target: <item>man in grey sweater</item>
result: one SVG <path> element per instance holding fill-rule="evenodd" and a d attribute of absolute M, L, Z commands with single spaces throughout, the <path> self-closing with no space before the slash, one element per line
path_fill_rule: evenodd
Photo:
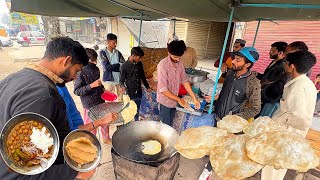
<path fill-rule="evenodd" d="M 60 148 L 58 156 L 54 164 L 47 170 L 41 174 L 30 176 L 26 176 L 10 171 L 1 158 L 0 163 L 0 180 L 15 180 L 19 179 L 28 180 L 38 180 L 42 179 L 49 180 L 72 180 L 76 178 L 81 179 L 85 179 L 91 176 L 95 172 L 81 173 L 72 169 L 66 164 L 64 164 L 64 160 L 62 152 L 62 143 L 67 134 L 71 131 L 69 127 L 66 112 L 66 107 L 63 99 L 57 90 L 56 85 L 73 80 L 77 72 L 81 70 L 82 66 L 88 64 L 88 57 L 84 48 L 80 43 L 69 38 L 63 37 L 54 39 L 48 43 L 45 54 L 39 63 L 30 65 L 16 73 L 10 75 L 0 82 L 0 129 L 2 129 L 6 122 L 15 115 L 26 112 L 34 112 L 42 115 L 50 120 L 57 130 L 60 140 Z"/>

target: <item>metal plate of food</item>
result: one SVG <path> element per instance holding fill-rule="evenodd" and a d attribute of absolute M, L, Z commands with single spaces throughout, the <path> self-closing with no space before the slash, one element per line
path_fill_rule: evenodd
<path fill-rule="evenodd" d="M 107 103 L 103 103 L 95 106 L 91 108 L 90 109 L 88 115 L 91 120 L 94 121 L 101 118 L 105 116 L 109 113 L 114 112 L 118 112 L 123 106 L 123 102 L 109 102 Z M 118 124 L 124 122 L 123 118 L 122 118 L 121 114 L 119 114 L 119 118 L 114 122 L 111 124 Z"/>
<path fill-rule="evenodd" d="M 26 113 L 18 114 L 10 119 L 4 126 L 1 132 L 0 147 L 0 152 L 3 160 L 9 168 L 18 173 L 26 175 L 33 175 L 41 173 L 48 169 L 55 161 L 58 155 L 59 149 L 59 137 L 57 131 L 53 125 L 48 119 L 41 115 L 36 113 L 28 112 Z"/>
<path fill-rule="evenodd" d="M 102 158 L 102 150 L 101 145 L 97 137 L 90 132 L 86 130 L 77 129 L 68 134 L 63 143 L 63 152 L 66 163 L 73 169 L 80 172 L 86 172 L 90 171 L 94 169 L 99 165 Z"/>
<path fill-rule="evenodd" d="M 190 108 L 185 108 L 181 106 L 178 104 L 177 103 L 176 110 L 179 111 L 190 114 L 198 116 L 202 116 L 203 112 L 203 110 L 197 110 Z"/>
<path fill-rule="evenodd" d="M 204 99 L 200 98 L 197 99 L 200 101 L 200 109 L 195 109 L 195 104 L 194 106 L 193 100 L 188 94 L 186 97 L 185 95 L 182 99 L 190 105 L 190 108 L 185 108 L 181 106 L 178 104 L 177 103 L 176 110 L 186 113 L 192 114 L 197 116 L 201 116 L 203 113 L 204 109 L 206 105 L 206 101 Z"/>

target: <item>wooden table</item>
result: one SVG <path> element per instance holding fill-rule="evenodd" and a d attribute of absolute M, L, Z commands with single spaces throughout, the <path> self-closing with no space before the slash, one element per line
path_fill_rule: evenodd
<path fill-rule="evenodd" d="M 313 148 L 316 152 L 316 153 L 320 158 L 320 131 L 312 130 L 314 129 L 309 129 L 308 133 L 306 137 L 306 138 L 309 142 Z M 320 170 L 320 163 L 319 166 L 318 165 L 317 169 Z"/>

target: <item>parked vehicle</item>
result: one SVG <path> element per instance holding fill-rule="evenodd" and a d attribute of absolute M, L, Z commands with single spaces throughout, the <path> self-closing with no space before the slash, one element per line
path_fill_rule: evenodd
<path fill-rule="evenodd" d="M 37 31 L 22 31 L 17 34 L 17 40 L 18 44 L 22 44 L 21 45 L 26 47 L 26 46 L 38 44 L 44 44 L 45 42 L 45 37 L 41 32 Z"/>
<path fill-rule="evenodd" d="M 0 36 L 0 42 L 2 43 L 0 43 L 3 47 L 8 46 L 12 46 L 13 44 L 12 40 L 10 38 L 6 37 Z"/>
<path fill-rule="evenodd" d="M 0 36 L 5 37 L 7 36 L 6 29 L 2 26 L 0 26 Z"/>

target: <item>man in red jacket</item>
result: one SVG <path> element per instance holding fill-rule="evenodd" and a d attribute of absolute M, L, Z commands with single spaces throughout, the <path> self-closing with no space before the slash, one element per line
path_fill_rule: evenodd
<path fill-rule="evenodd" d="M 222 73 L 223 73 L 219 80 L 219 83 L 223 83 L 224 82 L 224 78 L 226 74 L 223 74 L 227 72 L 227 70 L 231 69 L 232 65 L 232 62 L 231 53 L 236 52 L 240 50 L 245 47 L 246 41 L 242 39 L 236 39 L 233 46 L 233 52 L 229 52 L 225 53 L 223 60 L 223 63 L 221 69 Z M 219 66 L 220 58 L 215 61 L 214 65 L 217 69 Z"/>

